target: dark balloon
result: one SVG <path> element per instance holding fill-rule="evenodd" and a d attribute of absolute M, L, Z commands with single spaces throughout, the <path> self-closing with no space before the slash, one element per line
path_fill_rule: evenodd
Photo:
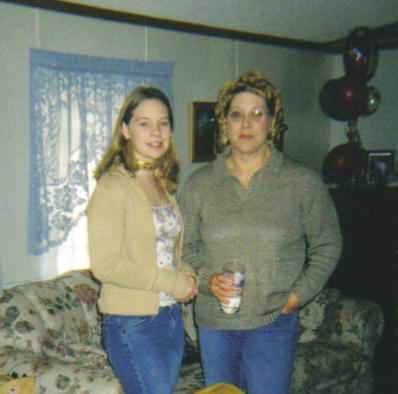
<path fill-rule="evenodd" d="M 334 106 L 337 88 L 337 79 L 331 79 L 326 82 L 322 87 L 319 96 L 319 103 L 321 108 L 326 115 L 334 119 L 336 115 L 335 104 Z"/>
<path fill-rule="evenodd" d="M 347 75 L 354 75 L 366 81 L 370 80 L 374 76 L 378 61 L 378 56 L 377 39 L 374 32 L 369 27 L 358 27 L 347 36 L 343 57 L 345 69 Z"/>
<path fill-rule="evenodd" d="M 378 109 L 381 99 L 381 95 L 379 91 L 376 87 L 370 86 L 371 87 L 367 87 L 367 99 L 364 112 L 361 115 L 368 116 L 372 114 Z"/>
<path fill-rule="evenodd" d="M 353 76 L 346 75 L 343 78 L 328 80 L 322 88 L 319 97 L 320 106 L 326 115 L 334 119 L 345 121 L 358 118 L 365 110 L 367 99 L 367 88 L 365 82 Z"/>
<path fill-rule="evenodd" d="M 324 161 L 322 170 L 325 181 L 327 182 L 340 184 L 349 182 L 357 174 L 359 174 L 364 167 L 366 155 L 366 151 L 358 144 L 348 142 L 337 146 L 330 151 Z"/>

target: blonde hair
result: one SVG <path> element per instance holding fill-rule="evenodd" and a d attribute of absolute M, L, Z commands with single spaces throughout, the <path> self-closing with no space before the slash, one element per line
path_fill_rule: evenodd
<path fill-rule="evenodd" d="M 219 94 L 215 109 L 215 113 L 218 123 L 220 131 L 218 139 L 218 150 L 222 150 L 230 144 L 226 136 L 225 131 L 227 121 L 227 117 L 232 100 L 236 94 L 243 92 L 252 92 L 264 98 L 266 106 L 270 114 L 273 118 L 270 130 L 268 134 L 268 145 L 272 148 L 279 145 L 284 131 L 288 128 L 284 121 L 283 108 L 281 96 L 280 92 L 271 82 L 266 79 L 258 71 L 248 71 L 236 80 L 230 81 L 224 84 Z"/>
<path fill-rule="evenodd" d="M 97 166 L 94 172 L 94 176 L 98 181 L 102 175 L 111 169 L 122 164 L 126 167 L 133 176 L 135 176 L 134 161 L 134 149 L 130 143 L 124 137 L 122 133 L 122 127 L 123 123 L 128 124 L 133 116 L 134 110 L 145 100 L 159 100 L 166 106 L 168 113 L 171 129 L 173 129 L 174 123 L 172 108 L 166 95 L 160 90 L 154 87 L 146 86 L 140 86 L 132 91 L 126 98 L 120 110 L 115 124 L 112 138 L 106 152 Z M 159 167 L 155 170 L 156 175 L 165 181 L 167 191 L 173 194 L 176 190 L 179 168 L 179 164 L 173 138 L 172 136 L 168 150 L 159 160 Z"/>

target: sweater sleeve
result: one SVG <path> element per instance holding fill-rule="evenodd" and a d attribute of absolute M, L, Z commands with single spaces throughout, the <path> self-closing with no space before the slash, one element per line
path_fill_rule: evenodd
<path fill-rule="evenodd" d="M 193 268 L 199 279 L 199 288 L 202 293 L 207 292 L 207 283 L 210 272 L 204 269 L 203 258 L 203 247 L 200 235 L 201 211 L 201 203 L 200 192 L 201 188 L 194 176 L 191 176 L 185 184 L 179 197 L 179 204 L 184 223 L 184 236 L 182 258 L 184 262 Z"/>
<path fill-rule="evenodd" d="M 108 283 L 123 287 L 157 292 L 164 291 L 178 298 L 185 296 L 187 289 L 185 276 L 182 272 L 159 267 L 155 264 L 149 264 L 139 260 L 135 261 L 127 254 L 125 244 L 126 240 L 125 227 L 126 216 L 125 218 L 124 194 L 116 184 L 98 184 L 90 200 L 87 211 L 88 221 L 88 237 L 91 268 L 95 277 L 103 283 Z"/>
<path fill-rule="evenodd" d="M 318 294 L 329 278 L 336 266 L 340 256 L 342 245 L 341 235 L 337 216 L 334 204 L 327 189 L 321 180 L 317 177 L 313 177 L 304 189 L 302 200 L 302 211 L 304 226 L 304 230 L 307 242 L 307 259 L 304 270 L 296 282 L 292 290 L 297 296 L 301 305 L 306 304 Z"/>

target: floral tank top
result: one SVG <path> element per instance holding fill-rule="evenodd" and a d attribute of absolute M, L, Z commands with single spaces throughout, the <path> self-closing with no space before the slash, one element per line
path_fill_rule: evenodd
<path fill-rule="evenodd" d="M 181 232 L 182 228 L 179 218 L 172 203 L 162 206 L 152 206 L 152 213 L 154 222 L 156 242 L 157 262 L 158 266 L 167 269 L 176 269 L 175 260 L 175 243 L 178 237 Z M 169 294 L 164 292 L 160 292 L 160 307 L 167 306 L 177 303 L 176 302 L 175 298 Z"/>

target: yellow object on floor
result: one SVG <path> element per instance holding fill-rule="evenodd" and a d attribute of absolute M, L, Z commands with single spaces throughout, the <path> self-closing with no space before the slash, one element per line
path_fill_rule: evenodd
<path fill-rule="evenodd" d="M 34 382 L 33 378 L 29 377 L 14 379 L 6 375 L 0 374 L 0 394 L 34 394 Z"/>
<path fill-rule="evenodd" d="M 237 388 L 237 387 L 227 383 L 219 383 L 212 385 L 205 388 L 195 393 L 196 394 L 245 394 L 241 390 Z"/>

